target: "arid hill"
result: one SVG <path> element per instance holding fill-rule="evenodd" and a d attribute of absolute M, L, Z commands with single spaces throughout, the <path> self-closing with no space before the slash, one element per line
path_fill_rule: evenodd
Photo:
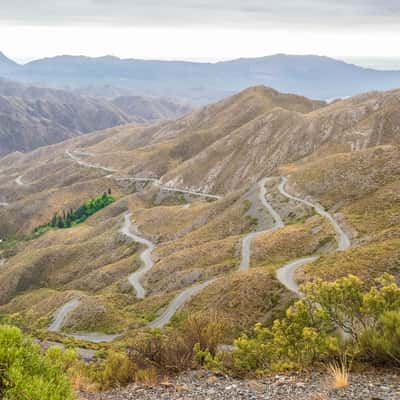
<path fill-rule="evenodd" d="M 269 321 L 280 315 L 293 296 L 276 277 L 276 271 L 288 262 L 313 255 L 317 258 L 297 271 L 296 280 L 311 280 L 320 275 L 331 279 L 349 272 L 372 279 L 386 270 L 400 278 L 399 252 L 399 154 L 400 136 L 398 110 L 400 91 L 369 93 L 329 105 L 262 87 L 254 87 L 174 121 L 152 126 L 124 125 L 78 137 L 25 154 L 15 152 L 0 159 L 0 252 L 4 258 L 0 270 L 0 313 L 15 317 L 22 325 L 45 332 L 54 312 L 69 300 L 78 297 L 82 303 L 66 318 L 64 330 L 131 334 L 153 322 L 167 310 L 173 299 L 200 284 L 207 284 L 183 303 L 170 322 L 175 325 L 195 311 L 214 309 L 227 317 L 237 332 L 248 329 L 253 323 Z M 37 238 L 29 236 L 34 228 L 51 220 L 54 213 L 74 208 L 110 188 L 117 201 L 80 224 L 67 229 L 52 229 Z M 137 298 L 127 278 L 143 264 L 139 256 L 146 246 L 128 238 L 122 229 L 126 217 L 132 221 L 137 233 L 155 245 L 151 255 L 154 265 L 141 279 L 147 295 L 144 299 Z M 324 206 L 350 239 L 351 246 L 338 253 L 334 226 L 312 207 L 281 194 L 282 176 L 288 176 L 287 190 L 300 198 Z M 281 218 L 280 224 L 265 206 L 263 198 Z M 242 267 L 246 250 L 249 254 L 249 265 Z M 221 198 L 201 196 L 206 193 L 218 194 Z M 135 181 L 132 177 L 153 179 Z"/>
<path fill-rule="evenodd" d="M 186 105 L 181 104 L 162 98 L 153 98 L 142 96 L 135 96 L 120 96 L 113 99 L 112 102 L 114 104 L 127 115 L 129 115 L 136 123 L 154 123 L 169 120 L 174 120 L 192 111 L 192 108 Z"/>
<path fill-rule="evenodd" d="M 106 99 L 89 97 L 76 94 L 70 91 L 23 85 L 19 83 L 6 80 L 0 78 L 0 155 L 4 155 L 14 151 L 28 152 L 38 147 L 60 142 L 64 140 L 90 132 L 104 129 L 132 122 L 141 124 L 146 123 L 153 123 L 176 118 L 190 111 L 190 108 L 164 99 L 150 98 L 136 96 L 120 97 L 112 101 Z"/>

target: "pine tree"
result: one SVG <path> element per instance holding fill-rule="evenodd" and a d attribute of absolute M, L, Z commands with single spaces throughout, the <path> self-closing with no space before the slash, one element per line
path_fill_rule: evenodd
<path fill-rule="evenodd" d="M 50 224 L 51 227 L 56 227 L 57 223 L 57 219 L 58 219 L 57 213 L 54 213 Z"/>

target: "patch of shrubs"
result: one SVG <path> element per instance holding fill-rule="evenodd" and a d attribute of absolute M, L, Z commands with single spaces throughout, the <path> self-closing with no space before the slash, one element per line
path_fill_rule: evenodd
<path fill-rule="evenodd" d="M 76 354 L 72 351 L 66 351 L 64 352 L 59 349 L 49 349 L 46 354 L 42 354 L 38 345 L 32 343 L 30 339 L 25 337 L 18 328 L 7 325 L 0 325 L 0 398 L 8 400 L 72 400 L 73 396 L 70 381 L 66 373 L 69 363 L 76 359 Z"/>
<path fill-rule="evenodd" d="M 205 367 L 223 370 L 239 376 L 254 375 L 261 375 L 270 371 L 278 371 L 307 368 L 316 363 L 324 363 L 340 358 L 343 354 L 354 359 L 376 365 L 400 366 L 400 289 L 392 276 L 386 274 L 377 280 L 375 285 L 368 289 L 360 279 L 351 275 L 332 282 L 318 280 L 303 287 L 305 297 L 287 310 L 285 318 L 275 321 L 271 327 L 264 327 L 260 324 L 256 325 L 252 335 L 243 335 L 235 341 L 235 350 L 231 353 L 199 353 Z"/>
<path fill-rule="evenodd" d="M 110 350 L 104 359 L 99 361 L 90 367 L 88 374 L 89 378 L 97 384 L 97 388 L 102 389 L 124 385 L 133 381 L 152 384 L 159 378 L 166 375 L 173 374 L 198 366 L 197 355 L 201 350 L 216 356 L 218 347 L 227 333 L 228 325 L 225 319 L 217 314 L 208 315 L 203 313 L 191 315 L 179 328 L 161 331 L 157 330 L 151 330 L 142 333 L 129 340 L 126 351 Z"/>

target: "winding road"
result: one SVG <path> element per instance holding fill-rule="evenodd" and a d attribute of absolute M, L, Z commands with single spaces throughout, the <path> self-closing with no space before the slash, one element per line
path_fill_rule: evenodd
<path fill-rule="evenodd" d="M 168 306 L 165 312 L 159 317 L 147 325 L 148 328 L 161 328 L 168 324 L 176 312 L 180 308 L 194 296 L 200 293 L 204 289 L 216 280 L 215 278 L 205 282 L 195 285 L 186 289 L 177 295 L 171 302 Z"/>
<path fill-rule="evenodd" d="M 81 300 L 78 298 L 74 298 L 66 303 L 60 308 L 56 312 L 53 317 L 53 322 L 48 326 L 48 331 L 56 333 L 61 333 L 66 336 L 76 338 L 74 339 L 82 340 L 94 343 L 110 342 L 122 335 L 118 334 L 106 334 L 93 332 L 83 333 L 67 333 L 61 332 L 65 322 L 66 318 L 81 304 Z"/>
<path fill-rule="evenodd" d="M 143 276 L 150 271 L 154 264 L 152 260 L 151 255 L 154 250 L 155 246 L 152 242 L 134 233 L 131 218 L 132 214 L 128 213 L 124 215 L 124 223 L 120 231 L 124 235 L 137 242 L 142 244 L 147 247 L 140 255 L 143 265 L 136 271 L 129 276 L 129 281 L 136 291 L 137 298 L 144 299 L 146 292 L 141 283 Z M 168 324 L 177 311 L 192 298 L 218 279 L 219 278 L 213 278 L 209 280 L 192 286 L 179 293 L 168 305 L 165 311 L 156 319 L 147 325 L 148 328 L 161 328 Z M 65 320 L 69 314 L 76 309 L 80 303 L 80 299 L 73 299 L 67 303 L 56 312 L 53 323 L 49 326 L 49 330 L 55 332 L 61 332 L 62 327 Z M 258 197 L 262 205 L 267 208 L 274 220 L 274 225 L 269 231 L 281 228 L 284 224 L 280 216 L 266 200 L 266 192 L 265 183 L 272 178 L 265 178 L 258 183 L 259 192 Z M 259 231 L 257 232 L 252 232 L 245 236 L 242 243 L 242 252 L 239 270 L 244 270 L 248 269 L 250 265 L 251 245 L 252 240 L 259 234 L 266 231 Z M 98 333 L 68 334 L 76 339 L 86 340 L 92 342 L 104 342 L 113 340 L 120 335 L 103 335 Z"/>
<path fill-rule="evenodd" d="M 144 276 L 147 273 L 151 270 L 154 264 L 151 257 L 153 250 L 154 252 L 155 245 L 150 241 L 134 233 L 132 230 L 131 214 L 125 214 L 123 227 L 121 229 L 121 233 L 137 242 L 146 246 L 147 248 L 140 254 L 140 258 L 143 264 L 139 269 L 130 275 L 128 279 L 130 283 L 136 291 L 137 298 L 141 299 L 145 299 L 146 292 L 144 288 L 141 283 L 141 280 Z"/>
<path fill-rule="evenodd" d="M 140 281 L 143 276 L 153 267 L 153 262 L 151 258 L 151 254 L 155 247 L 153 243 L 146 239 L 137 235 L 132 232 L 131 214 L 125 214 L 124 219 L 124 223 L 120 231 L 123 234 L 133 240 L 146 246 L 148 248 L 142 252 L 140 257 L 144 265 L 128 277 L 128 280 L 136 291 L 137 297 L 141 299 L 145 298 L 145 290 Z M 66 303 L 55 312 L 52 322 L 47 329 L 51 332 L 61 333 L 64 324 L 67 317 L 81 304 L 81 300 L 78 298 L 74 298 Z M 106 334 L 94 332 L 90 333 L 69 333 L 71 334 L 62 333 L 65 335 L 77 339 L 95 343 L 106 342 L 110 342 L 122 335 L 120 334 Z"/>
<path fill-rule="evenodd" d="M 217 195 L 207 193 L 194 191 L 178 188 L 171 187 L 161 184 L 160 180 L 156 178 L 136 177 L 126 177 L 116 176 L 112 174 L 107 176 L 108 178 L 112 178 L 118 181 L 125 181 L 150 182 L 154 184 L 159 187 L 163 191 L 168 191 L 175 192 L 197 196 L 217 200 L 222 197 Z M 98 169 L 102 170 L 109 173 L 115 173 L 119 171 L 112 169 L 105 167 L 98 164 L 92 164 L 84 161 L 79 158 L 70 151 L 66 150 L 66 155 L 81 166 L 89 168 Z M 76 149 L 75 153 L 90 155 L 89 153 L 85 153 Z"/>
<path fill-rule="evenodd" d="M 278 189 L 282 195 L 288 198 L 304 204 L 312 208 L 319 214 L 324 218 L 328 220 L 334 229 L 337 237 L 338 245 L 338 249 L 336 250 L 342 251 L 348 249 L 350 246 L 350 240 L 347 234 L 343 230 L 330 213 L 328 213 L 322 206 L 313 203 L 305 199 L 300 198 L 290 194 L 286 191 L 285 187 L 288 181 L 287 177 L 282 177 L 281 183 L 279 184 Z"/>
<path fill-rule="evenodd" d="M 145 298 L 146 292 L 141 283 L 143 276 L 151 270 L 154 264 L 151 257 L 156 246 L 150 241 L 134 233 L 130 213 L 124 215 L 124 223 L 120 232 L 131 239 L 147 247 L 139 256 L 143 264 L 140 268 L 129 276 L 128 280 L 135 290 L 139 299 Z M 268 177 L 261 180 L 258 184 L 260 201 L 274 219 L 274 226 L 268 230 L 252 232 L 246 235 L 242 242 L 241 260 L 239 270 L 246 270 L 250 267 L 251 251 L 251 244 L 255 237 L 261 233 L 272 231 L 284 227 L 284 222 L 280 216 L 266 199 L 267 190 L 265 186 L 268 180 L 273 179 Z M 168 324 L 177 311 L 194 296 L 219 278 L 214 278 L 192 286 L 179 293 L 169 304 L 163 314 L 146 326 L 149 328 L 161 328 Z M 278 187 L 279 192 L 287 198 L 301 203 L 312 208 L 320 215 L 328 220 L 334 229 L 337 237 L 338 246 L 337 250 L 342 251 L 350 248 L 350 239 L 333 217 L 323 207 L 308 200 L 300 198 L 290 194 L 286 191 L 287 178 L 283 177 Z M 288 263 L 277 270 L 277 278 L 286 288 L 301 298 L 302 294 L 295 279 L 295 272 L 302 266 L 318 260 L 318 255 L 298 259 Z M 55 314 L 53 322 L 49 327 L 49 331 L 60 332 L 66 317 L 80 305 L 80 299 L 73 299 L 60 308 Z M 97 343 L 111 341 L 122 335 L 107 335 L 99 333 L 74 333 L 67 335 L 79 339 Z M 125 179 L 132 180 L 152 181 L 162 189 L 198 195 L 218 199 L 218 196 L 172 188 L 167 188 L 161 185 L 157 179 L 151 178 L 128 178 L 114 177 L 120 181 Z M 106 168 L 86 163 L 80 160 L 67 151 L 68 155 L 81 165 L 92 168 L 99 168 L 108 172 L 116 172 Z"/>
<path fill-rule="evenodd" d="M 177 295 L 168 306 L 165 312 L 158 318 L 146 326 L 150 328 L 161 328 L 168 324 L 177 311 L 194 296 L 200 293 L 204 289 L 212 283 L 213 283 L 219 278 L 214 278 L 186 289 Z M 283 225 L 283 221 L 279 215 L 268 202 L 266 199 L 266 190 L 265 185 L 268 180 L 273 179 L 268 177 L 263 179 L 258 183 L 259 191 L 259 199 L 269 212 L 274 220 L 274 226 L 267 231 L 272 231 L 281 228 Z M 241 262 L 238 270 L 244 270 L 248 269 L 250 265 L 251 245 L 252 240 L 258 235 L 266 231 L 260 231 L 256 232 L 251 232 L 245 236 L 242 242 Z"/>
<path fill-rule="evenodd" d="M 241 261 L 239 266 L 239 270 L 246 270 L 250 267 L 251 251 L 251 245 L 253 240 L 260 234 L 268 231 L 272 231 L 271 232 L 284 226 L 284 224 L 280 216 L 266 199 L 266 195 L 267 191 L 264 185 L 273 178 L 266 177 L 258 183 L 259 191 L 259 199 L 262 204 L 268 211 L 271 215 L 274 220 L 274 227 L 266 231 L 258 231 L 247 234 L 244 238 L 242 242 Z"/>
<path fill-rule="evenodd" d="M 336 234 L 338 246 L 336 251 L 343 251 L 349 248 L 351 244 L 350 239 L 333 217 L 333 216 L 326 211 L 322 206 L 313 203 L 308 200 L 297 197 L 288 193 L 285 188 L 288 181 L 287 177 L 282 177 L 281 181 L 278 187 L 279 192 L 284 196 L 289 199 L 299 202 L 312 208 L 320 215 L 324 218 L 328 220 L 334 229 Z M 290 291 L 296 294 L 298 297 L 303 297 L 298 284 L 295 279 L 295 272 L 301 267 L 317 260 L 320 256 L 312 256 L 310 257 L 301 258 L 290 262 L 286 264 L 277 271 L 277 279 Z"/>

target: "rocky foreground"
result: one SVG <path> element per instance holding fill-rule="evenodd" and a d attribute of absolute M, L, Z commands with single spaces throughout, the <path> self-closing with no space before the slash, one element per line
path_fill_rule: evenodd
<path fill-rule="evenodd" d="M 146 387 L 135 385 L 119 390 L 96 394 L 82 393 L 81 400 L 126 400 L 130 399 L 151 400 L 239 400 L 243 399 L 250 400 L 393 400 L 400 400 L 400 373 L 380 373 L 356 374 L 351 375 L 349 387 L 342 389 L 336 389 L 332 387 L 332 379 L 321 373 L 314 373 L 306 375 L 276 375 L 258 380 L 242 381 L 223 376 L 218 376 L 202 371 L 196 371 L 183 374 L 172 380 L 165 382 L 153 387 Z"/>

